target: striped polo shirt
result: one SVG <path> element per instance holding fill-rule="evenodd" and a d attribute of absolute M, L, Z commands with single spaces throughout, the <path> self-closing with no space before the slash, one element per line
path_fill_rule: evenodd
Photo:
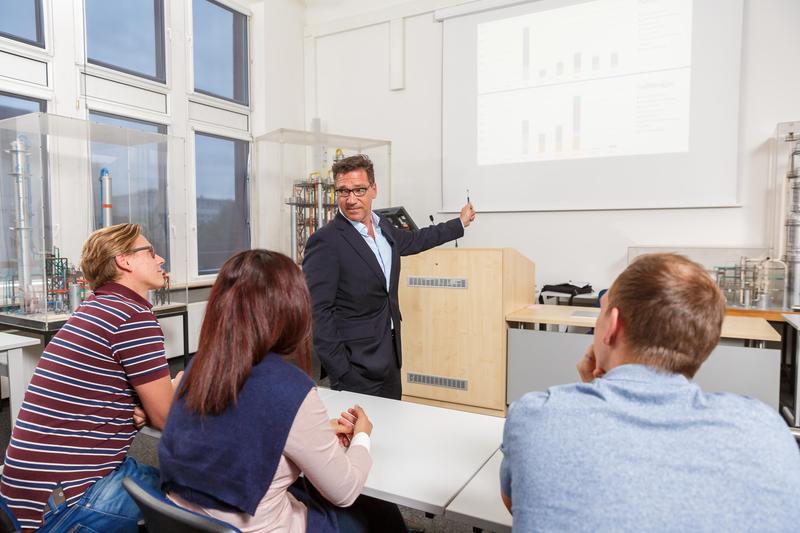
<path fill-rule="evenodd" d="M 95 482 L 111 472 L 125 459 L 136 431 L 133 421 L 134 405 L 141 404 L 133 388 L 169 375 L 165 354 L 163 333 L 147 301 L 123 285 L 110 282 L 95 291 L 74 313 L 46 347 L 29 384 L 7 448 L 0 491 L 24 528 L 39 528 L 46 501 L 57 483 L 62 484 L 69 505 L 76 502 Z"/>

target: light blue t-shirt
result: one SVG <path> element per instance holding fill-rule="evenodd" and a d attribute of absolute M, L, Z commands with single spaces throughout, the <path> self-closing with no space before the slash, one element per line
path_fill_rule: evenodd
<path fill-rule="evenodd" d="M 756 400 L 728 393 L 707 393 L 681 375 L 664 373 L 643 365 L 622 365 L 590 383 L 565 385 L 527 394 L 511 406 L 505 426 L 502 448 L 504 456 L 500 474 L 502 491 L 513 499 L 513 531 L 800 531 L 800 452 L 785 423 L 774 410 Z"/>

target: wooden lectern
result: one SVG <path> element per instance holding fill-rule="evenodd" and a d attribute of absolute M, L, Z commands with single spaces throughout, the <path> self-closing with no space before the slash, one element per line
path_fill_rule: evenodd
<path fill-rule="evenodd" d="M 505 417 L 506 407 L 506 314 L 534 302 L 534 263 L 513 249 L 436 248 L 418 255 L 403 257 L 399 288 L 399 295 L 402 318 L 403 367 L 402 376 L 404 400 Z"/>

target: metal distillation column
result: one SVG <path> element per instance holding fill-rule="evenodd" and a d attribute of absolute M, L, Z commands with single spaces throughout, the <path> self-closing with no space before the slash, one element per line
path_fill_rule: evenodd
<path fill-rule="evenodd" d="M 101 168 L 100 172 L 101 194 L 102 227 L 109 227 L 113 225 L 112 218 L 112 180 L 111 175 L 107 168 Z"/>
<path fill-rule="evenodd" d="M 787 175 L 791 188 L 790 203 L 785 225 L 785 255 L 784 260 L 787 266 L 786 293 L 786 307 L 793 309 L 800 309 L 800 141 L 794 147 L 790 159 L 789 169 Z"/>
<path fill-rule="evenodd" d="M 31 231 L 28 192 L 28 155 L 26 139 L 23 135 L 10 143 L 10 150 L 6 151 L 11 155 L 12 162 L 10 175 L 15 180 L 15 213 L 14 226 L 12 230 L 16 232 L 18 279 L 22 299 L 21 308 L 27 313 L 32 303 L 33 291 L 31 273 Z"/>

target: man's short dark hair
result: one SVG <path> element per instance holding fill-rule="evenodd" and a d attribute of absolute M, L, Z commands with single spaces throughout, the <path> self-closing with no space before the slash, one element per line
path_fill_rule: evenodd
<path fill-rule="evenodd" d="M 332 172 L 335 181 L 339 176 L 357 170 L 362 169 L 366 172 L 370 186 L 375 183 L 373 163 L 367 155 L 363 154 L 358 154 L 358 155 L 347 157 L 335 163 L 332 168 Z"/>
<path fill-rule="evenodd" d="M 718 343 L 725 312 L 725 298 L 713 279 L 701 266 L 685 257 L 675 254 L 649 254 L 637 257 L 615 281 L 608 292 L 606 313 L 612 308 L 618 308 L 630 352 L 629 357 L 634 362 L 651 366 L 673 373 L 680 373 L 691 379 Z"/>

